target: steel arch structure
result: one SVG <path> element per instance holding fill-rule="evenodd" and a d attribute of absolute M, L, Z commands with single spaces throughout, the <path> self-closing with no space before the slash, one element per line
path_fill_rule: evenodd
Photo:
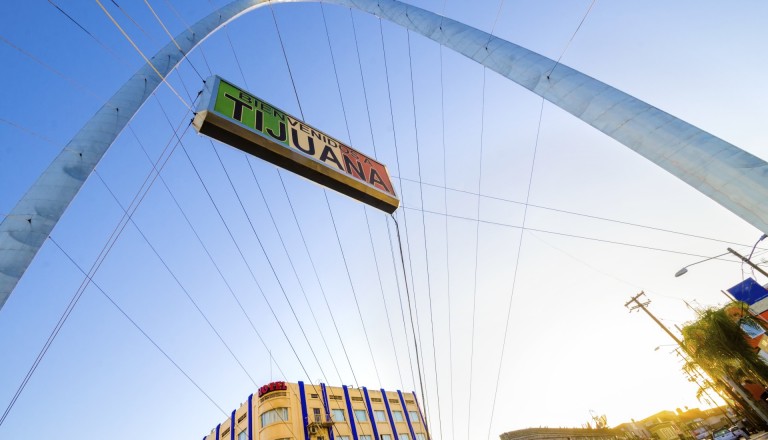
<path fill-rule="evenodd" d="M 483 65 L 535 93 L 635 151 L 692 186 L 763 232 L 768 232 L 768 195 L 768 163 L 694 126 L 608 85 L 546 57 L 462 23 L 395 0 L 235 0 L 197 22 L 160 50 L 124 84 L 78 132 L 31 187 L 0 225 L 0 310 L 64 212 L 109 147 L 152 93 L 187 54 L 214 32 L 239 16 L 266 4 L 320 1 L 353 8 L 381 17 L 427 37 Z"/>

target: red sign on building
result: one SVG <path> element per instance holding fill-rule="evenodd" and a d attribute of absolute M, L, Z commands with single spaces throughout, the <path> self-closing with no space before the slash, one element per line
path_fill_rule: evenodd
<path fill-rule="evenodd" d="M 278 390 L 287 391 L 287 384 L 283 381 L 278 382 L 273 382 L 263 386 L 259 388 L 258 392 L 258 396 L 261 397 L 264 395 L 273 391 L 280 391 Z"/>

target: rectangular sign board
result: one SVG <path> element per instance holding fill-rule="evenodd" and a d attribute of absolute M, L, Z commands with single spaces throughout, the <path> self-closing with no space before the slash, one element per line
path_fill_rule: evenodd
<path fill-rule="evenodd" d="M 399 207 L 399 200 L 395 192 L 386 166 L 317 129 L 215 75 L 206 81 L 206 88 L 192 124 L 198 132 L 291 171 L 308 179 L 389 213 L 393 213 Z"/>

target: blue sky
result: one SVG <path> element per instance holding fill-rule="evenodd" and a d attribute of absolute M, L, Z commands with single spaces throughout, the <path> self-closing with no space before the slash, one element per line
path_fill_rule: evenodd
<path fill-rule="evenodd" d="M 725 252 L 726 243 L 562 213 L 568 211 L 728 241 L 739 250 L 755 242 L 760 232 L 638 155 L 547 103 L 538 129 L 541 100 L 507 80 L 419 36 L 355 11 L 324 4 L 327 38 L 320 4 L 276 4 L 273 8 L 295 83 L 294 91 L 269 8 L 261 8 L 234 21 L 204 42 L 168 80 L 183 95 L 196 93 L 209 73 L 219 74 L 284 109 L 387 164 L 398 183 L 403 205 L 396 215 L 404 233 L 408 282 L 415 300 L 432 432 L 443 438 L 480 438 L 527 426 L 579 426 L 592 410 L 607 414 L 612 425 L 667 409 L 698 404 L 673 355 L 654 347 L 672 342 L 645 316 L 627 313 L 623 303 L 642 289 L 653 301 L 650 308 L 671 328 L 695 317 L 682 301 L 701 307 L 722 304 L 723 290 L 752 275 L 734 262 L 707 261 L 679 279 L 672 276 L 683 265 Z M 261 384 L 277 380 L 355 384 L 392 389 L 417 389 L 409 365 L 410 325 L 404 326 L 400 306 L 405 287 L 385 215 L 218 143 L 213 145 L 189 129 L 179 146 L 163 171 L 150 190 L 125 229 L 94 279 L 225 411 L 233 409 Z M 502 2 L 490 1 L 410 2 L 489 32 L 534 50 L 629 93 L 761 157 L 768 157 L 764 133 L 766 6 L 760 2 L 596 2 L 578 33 L 570 40 L 591 1 Z M 0 430 L 3 438 L 29 433 L 70 438 L 86 430 L 116 437 L 200 438 L 225 417 L 91 285 L 85 293 Z M 80 127 L 144 62 L 94 2 L 55 2 L 94 36 L 95 40 L 46 1 L 17 3 L 0 17 L 0 77 L 6 85 L 0 111 L 0 213 L 5 214 Z M 123 214 L 119 204 L 127 206 L 152 168 L 142 148 L 154 162 L 189 114 L 170 89 L 161 85 L 109 151 L 51 235 L 81 267 L 90 268 Z M 5 360 L 0 385 L 0 409 L 5 408 L 83 277 L 63 253 L 48 241 L 0 314 L 0 349 Z M 169 40 L 144 2 L 118 2 L 138 26 L 110 2 L 103 2 L 146 55 L 154 53 Z M 174 35 L 225 2 L 157 0 L 150 3 Z M 512 307 L 493 421 L 491 408 L 510 296 Z M 527 229 L 521 236 L 523 206 L 501 200 L 525 201 L 536 146 Z M 192 297 L 245 368 L 241 368 L 187 298 Z M 174 202 L 175 197 L 224 275 L 220 276 Z M 222 279 L 229 284 L 267 346 L 260 341 Z M 255 235 L 226 177 L 230 176 L 259 236 Z M 172 277 L 142 237 L 142 232 L 180 282 Z M 332 308 L 343 346 L 327 311 L 323 292 Z M 226 221 L 226 227 L 211 204 L 206 187 Z M 367 342 L 353 295 L 364 314 Z M 245 257 L 245 262 L 227 232 L 228 226 Z M 286 340 L 265 299 L 283 324 Z M 306 248 L 287 201 L 291 200 Z M 644 249 L 608 241 L 672 251 Z"/>

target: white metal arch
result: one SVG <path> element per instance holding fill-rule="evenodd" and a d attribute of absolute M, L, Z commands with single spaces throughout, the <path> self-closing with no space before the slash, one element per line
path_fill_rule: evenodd
<path fill-rule="evenodd" d="M 323 0 L 328 3 L 351 7 L 381 17 L 427 37 L 476 61 L 541 96 L 645 157 L 708 196 L 763 232 L 768 230 L 768 163 L 700 129 L 608 85 L 548 58 L 464 24 L 395 0 Z M 162 81 L 153 68 L 165 78 L 187 54 L 208 36 L 230 21 L 251 10 L 269 3 L 269 0 L 236 0 L 207 16 L 176 37 L 181 51 L 171 41 L 151 59 L 155 67 L 146 64 L 135 73 L 79 131 L 31 187 L 0 225 L 0 309 L 67 207 L 111 144 Z M 314 0 L 272 0 L 277 3 L 318 1 Z"/>

